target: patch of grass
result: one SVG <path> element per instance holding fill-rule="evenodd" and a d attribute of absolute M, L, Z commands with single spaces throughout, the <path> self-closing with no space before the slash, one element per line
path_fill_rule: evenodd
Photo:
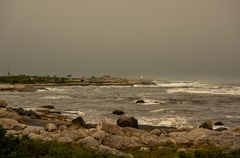
<path fill-rule="evenodd" d="M 224 153 L 223 150 L 220 149 L 215 147 L 210 146 L 206 147 L 198 147 L 194 149 L 196 150 L 190 150 L 186 152 L 182 151 L 178 151 L 179 148 L 183 148 L 185 146 L 165 146 L 161 147 L 155 147 L 150 149 L 150 152 L 146 152 L 137 150 L 130 150 L 126 151 L 130 153 L 135 157 L 133 158 L 240 158 L 240 149 L 229 153 Z"/>

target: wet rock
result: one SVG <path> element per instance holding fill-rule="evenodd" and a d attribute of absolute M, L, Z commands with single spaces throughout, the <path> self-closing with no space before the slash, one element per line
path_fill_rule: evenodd
<path fill-rule="evenodd" d="M 141 147 L 139 151 L 146 152 L 150 152 L 150 149 L 146 147 Z"/>
<path fill-rule="evenodd" d="M 124 153 L 116 149 L 112 148 L 109 147 L 104 145 L 100 145 L 98 148 L 98 151 L 103 154 L 108 154 L 113 155 L 119 157 L 126 157 L 128 156 Z"/>
<path fill-rule="evenodd" d="M 97 126 L 97 129 L 100 130 L 105 131 L 107 133 L 117 135 L 122 135 L 123 133 L 121 127 L 120 127 L 116 125 L 103 123 L 99 123 Z"/>
<path fill-rule="evenodd" d="M 79 144 L 83 146 L 84 147 L 88 148 L 95 149 L 99 146 L 99 142 L 95 139 L 92 137 L 87 137 L 85 138 L 84 138 L 78 141 L 77 144 Z"/>
<path fill-rule="evenodd" d="M 120 110 L 114 110 L 112 113 L 112 114 L 117 115 L 123 115 L 124 113 L 124 111 Z"/>
<path fill-rule="evenodd" d="M 85 123 L 84 119 L 80 116 L 76 118 L 71 121 L 71 123 L 76 124 L 83 127 L 83 125 L 84 127 L 86 123 Z"/>
<path fill-rule="evenodd" d="M 51 105 L 47 105 L 45 106 L 41 106 L 38 108 L 51 109 L 55 109 L 55 107 Z"/>
<path fill-rule="evenodd" d="M 140 104 L 145 103 L 145 101 L 141 99 L 139 100 L 138 101 L 137 99 L 136 104 Z"/>
<path fill-rule="evenodd" d="M 216 125 L 223 126 L 225 124 L 220 121 L 218 121 L 213 124 Z"/>
<path fill-rule="evenodd" d="M 40 115 L 39 115 L 35 112 L 31 110 L 28 111 L 23 109 L 24 108 L 17 108 L 13 109 L 15 112 L 22 116 L 30 116 L 32 118 L 36 118 L 40 119 L 41 118 Z"/>
<path fill-rule="evenodd" d="M 21 124 L 17 121 L 12 119 L 6 118 L 0 118 L 0 125 L 4 128 L 8 130 L 14 130 L 19 131 L 17 130 L 22 130 L 27 127 L 25 126 L 27 125 Z"/>
<path fill-rule="evenodd" d="M 121 127 L 129 127 L 138 128 L 138 120 L 133 117 L 122 117 L 117 120 L 117 125 L 119 125 Z"/>
<path fill-rule="evenodd" d="M 211 120 L 207 120 L 206 122 L 202 123 L 199 127 L 199 128 L 203 128 L 211 130 L 213 130 L 213 121 Z"/>
<path fill-rule="evenodd" d="M 66 144 L 70 144 L 73 143 L 73 140 L 67 137 L 59 137 L 57 140 L 57 142 Z"/>
<path fill-rule="evenodd" d="M 48 123 L 45 128 L 45 130 L 51 132 L 57 130 L 57 126 L 56 125 L 52 123 Z"/>
<path fill-rule="evenodd" d="M 116 149 L 124 149 L 133 148 L 140 147 L 140 143 L 139 145 L 134 139 L 127 137 L 119 136 L 115 135 L 111 135 L 107 137 L 106 137 L 103 142 L 103 144 Z"/>
<path fill-rule="evenodd" d="M 5 100 L 0 100 L 0 108 L 3 108 L 7 107 L 8 104 L 7 103 Z"/>

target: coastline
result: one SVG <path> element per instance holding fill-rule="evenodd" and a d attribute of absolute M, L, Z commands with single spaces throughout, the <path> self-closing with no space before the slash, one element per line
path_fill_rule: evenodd
<path fill-rule="evenodd" d="M 136 79 L 129 79 L 113 77 L 109 76 L 95 77 L 70 78 L 64 77 L 59 77 L 39 76 L 35 76 L 19 75 L 17 76 L 0 76 L 0 91 L 6 91 L 33 92 L 37 91 L 39 89 L 45 89 L 45 87 L 52 86 L 124 86 L 145 85 L 156 85 L 155 83 L 150 80 Z"/>
<path fill-rule="evenodd" d="M 35 140 L 39 140 L 47 142 L 52 141 L 65 144 L 75 144 L 88 149 L 100 152 L 106 149 L 108 154 L 115 154 L 115 156 L 121 156 L 125 157 L 129 156 L 128 151 L 148 152 L 154 148 L 153 150 L 167 147 L 171 147 L 175 148 L 180 146 L 179 150 L 186 152 L 200 149 L 202 146 L 206 149 L 209 147 L 214 147 L 227 152 L 240 149 L 240 127 L 228 128 L 230 129 L 220 128 L 217 130 L 213 130 L 213 121 L 208 121 L 203 123 L 200 128 L 197 127 L 189 129 L 179 129 L 172 127 L 162 127 L 142 125 L 138 125 L 136 118 L 124 115 L 118 115 L 117 124 L 112 124 L 100 122 L 96 122 L 96 124 L 90 124 L 84 121 L 84 118 L 80 117 L 80 116 L 72 120 L 67 120 L 67 118 L 63 116 L 52 106 L 46 106 L 40 107 L 38 111 L 29 111 L 19 108 L 18 110 L 7 106 L 7 102 L 1 101 L 0 116 L 0 123 L 7 131 L 7 133 L 17 137 L 21 137 L 25 135 Z"/>

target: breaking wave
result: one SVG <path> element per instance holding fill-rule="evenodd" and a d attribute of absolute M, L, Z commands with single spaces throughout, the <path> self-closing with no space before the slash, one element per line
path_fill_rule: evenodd
<path fill-rule="evenodd" d="M 160 118 L 153 118 L 141 117 L 138 119 L 140 124 L 144 125 L 161 126 L 171 127 L 175 127 L 179 128 L 186 127 L 187 123 L 187 119 L 185 117 L 181 117 L 177 116 L 176 117 L 172 117 Z"/>

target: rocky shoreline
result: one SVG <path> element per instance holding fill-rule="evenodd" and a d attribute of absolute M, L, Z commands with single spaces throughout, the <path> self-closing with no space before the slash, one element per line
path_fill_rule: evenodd
<path fill-rule="evenodd" d="M 185 129 L 177 129 L 173 127 L 158 127 L 138 125 L 137 118 L 125 116 L 122 111 L 118 110 L 112 113 L 118 115 L 120 119 L 116 120 L 117 124 L 110 124 L 101 122 L 96 124 L 87 124 L 82 117 L 77 117 L 76 119 L 70 120 L 63 116 L 52 106 L 47 106 L 39 107 L 39 111 L 29 111 L 19 108 L 20 109 L 15 109 L 8 107 L 6 101 L 0 101 L 0 124 L 6 129 L 8 134 L 21 137 L 26 135 L 33 139 L 45 141 L 55 141 L 60 143 L 80 145 L 85 148 L 95 150 L 101 153 L 107 154 L 111 154 L 122 157 L 132 157 L 131 154 L 126 153 L 126 151 L 132 149 L 144 152 L 149 152 L 151 148 L 160 148 L 164 146 L 185 146 L 180 150 L 186 152 L 198 149 L 199 146 L 214 146 L 228 152 L 234 150 L 240 149 L 240 127 L 230 128 L 224 128 L 222 122 L 216 122 L 215 124 L 219 125 L 218 130 L 213 130 L 213 121 L 207 121 L 200 125 L 201 128 Z"/>

